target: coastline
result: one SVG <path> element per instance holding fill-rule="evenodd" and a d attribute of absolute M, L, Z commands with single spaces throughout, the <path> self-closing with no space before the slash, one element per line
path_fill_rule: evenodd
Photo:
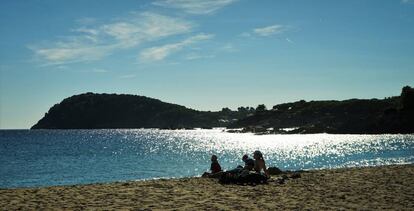
<path fill-rule="evenodd" d="M 77 185 L 34 188 L 0 189 L 0 205 L 4 210 L 63 209 L 136 209 L 159 210 L 163 209 L 206 210 L 233 210 L 237 209 L 274 210 L 310 209 L 314 210 L 327 209 L 381 209 L 410 210 L 414 209 L 414 164 L 373 167 L 365 167 L 323 170 L 315 170 L 302 172 L 300 178 L 287 180 L 284 184 L 280 184 L 275 181 L 278 176 L 273 176 L 269 184 L 253 186 L 233 185 L 220 185 L 216 179 L 197 178 L 165 179 L 141 181 L 119 182 L 103 184 Z"/>

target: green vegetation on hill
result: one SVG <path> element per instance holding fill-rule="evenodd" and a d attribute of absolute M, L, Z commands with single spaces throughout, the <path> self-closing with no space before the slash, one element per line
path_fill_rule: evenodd
<path fill-rule="evenodd" d="M 53 106 L 38 123 L 33 126 L 32 129 L 84 129 L 107 128 L 167 128 L 171 129 L 184 128 L 204 127 L 208 128 L 212 127 L 225 126 L 230 122 L 244 117 L 248 114 L 253 112 L 235 112 L 228 109 L 224 109 L 219 112 L 205 112 L 189 109 L 183 106 L 162 102 L 162 101 L 142 96 L 130 95 L 104 94 L 85 93 L 85 94 L 76 95 L 65 99 L 60 103 Z"/>
<path fill-rule="evenodd" d="M 307 102 L 303 100 L 297 102 L 274 105 L 272 110 L 268 110 L 260 104 L 256 110 L 255 115 L 242 119 L 229 125 L 229 127 L 236 128 L 243 127 L 245 132 L 268 133 L 360 133 L 364 134 L 389 133 L 414 133 L 414 120 L 413 116 L 414 106 L 414 91 L 411 87 L 405 86 L 400 97 L 392 97 L 381 100 L 375 99 L 366 100 L 354 99 L 339 101 L 313 101 Z M 295 128 L 289 131 L 285 131 L 284 128 Z"/>
<path fill-rule="evenodd" d="M 313 101 L 307 102 L 303 100 L 297 102 L 275 105 L 270 111 L 262 104 L 255 109 L 251 107 L 240 107 L 235 111 L 225 108 L 218 112 L 198 111 L 174 104 L 166 103 L 159 100 L 141 96 L 132 95 L 100 94 L 88 93 L 72 96 L 53 106 L 38 123 L 34 125 L 31 129 L 85 129 L 108 128 L 157 128 L 172 129 L 201 127 L 206 128 L 217 127 L 244 128 L 243 132 L 270 133 L 367 133 L 371 134 L 380 133 L 414 133 L 414 89 L 407 86 L 402 89 L 401 96 L 382 99 L 371 99 L 367 100 L 353 99 L 341 101 Z M 295 128 L 286 132 L 285 128 Z"/>

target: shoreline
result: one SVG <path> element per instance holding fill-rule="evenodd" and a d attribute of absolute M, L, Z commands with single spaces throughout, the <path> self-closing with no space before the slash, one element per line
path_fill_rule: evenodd
<path fill-rule="evenodd" d="M 28 188 L 0 189 L 0 205 L 4 210 L 31 209 L 127 209 L 145 209 L 149 210 L 172 209 L 179 209 L 190 210 L 201 209 L 214 210 L 218 209 L 225 210 L 244 209 L 263 210 L 275 210 L 310 209 L 314 210 L 327 209 L 383 209 L 410 210 L 414 209 L 414 164 L 372 167 L 357 167 L 337 169 L 313 170 L 302 172 L 300 178 L 286 180 L 285 184 L 279 184 L 277 178 L 282 175 L 273 176 L 268 184 L 254 186 L 248 185 L 220 185 L 216 179 L 199 178 L 195 177 L 174 179 L 160 179 L 79 185 Z"/>
<path fill-rule="evenodd" d="M 245 131 L 241 128 L 212 127 L 214 128 L 179 128 L 175 129 L 157 128 L 56 128 L 52 129 L 48 128 L 34 129 L 29 128 L 17 129 L 0 129 L 0 131 L 61 131 L 84 130 L 116 130 L 149 130 L 172 131 L 184 131 L 207 130 L 216 130 L 216 131 L 220 130 L 225 133 L 234 134 L 245 134 L 260 135 L 258 136 L 265 135 L 312 135 L 317 134 L 340 135 L 414 135 L 414 133 L 410 132 L 404 133 L 399 132 L 393 133 L 390 132 L 386 133 L 343 133 L 318 131 L 316 132 L 302 132 L 280 131 L 272 131 L 274 130 L 266 131 L 254 132 L 249 130 Z"/>

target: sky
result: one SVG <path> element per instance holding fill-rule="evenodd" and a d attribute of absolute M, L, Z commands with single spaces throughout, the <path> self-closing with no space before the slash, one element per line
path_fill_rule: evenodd
<path fill-rule="evenodd" d="M 354 98 L 381 98 L 399 95 L 403 86 L 408 85 L 414 86 L 414 0 L 177 0 L 69 0 L 1 0 L 0 10 L 0 129 L 29 128 L 45 115 L 51 106 L 70 96 L 87 92 L 129 94 L 142 95 L 200 110 L 220 110 L 225 107 L 235 110 L 240 106 L 254 106 L 264 104 L 270 108 L 276 104 L 303 100 L 340 100 Z"/>

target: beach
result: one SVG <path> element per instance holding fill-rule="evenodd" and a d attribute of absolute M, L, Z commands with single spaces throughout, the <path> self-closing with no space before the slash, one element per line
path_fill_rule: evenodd
<path fill-rule="evenodd" d="M 283 185 L 276 181 L 283 175 L 274 175 L 268 184 L 252 185 L 221 185 L 216 179 L 200 178 L 164 179 L 141 181 L 117 182 L 114 183 L 48 187 L 36 188 L 0 189 L 0 205 L 2 210 L 12 210 L 67 209 L 71 210 L 90 209 L 99 209 L 170 210 L 275 210 L 325 210 L 352 209 L 375 210 L 379 209 L 414 210 L 414 165 L 397 165 L 376 167 L 348 168 L 328 170 L 317 170 L 301 172 L 299 178 L 288 178 Z M 286 177 L 292 176 L 287 172 Z"/>

